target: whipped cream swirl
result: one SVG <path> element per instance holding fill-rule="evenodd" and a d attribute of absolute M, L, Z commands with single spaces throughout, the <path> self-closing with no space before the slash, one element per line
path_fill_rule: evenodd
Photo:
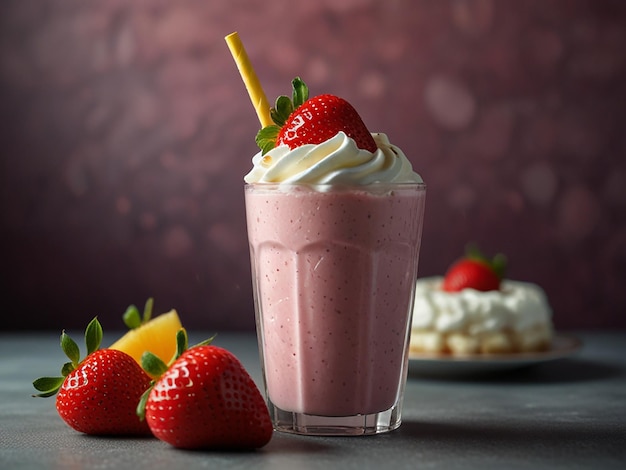
<path fill-rule="evenodd" d="M 354 140 L 350 138 L 342 131 L 321 144 L 306 144 L 291 150 L 285 145 L 278 146 L 263 155 L 259 152 L 253 158 L 253 169 L 244 177 L 245 183 L 267 183 L 337 185 L 365 185 L 375 183 L 422 183 L 422 178 L 413 169 L 411 163 L 400 149 L 390 143 L 388 137 L 382 133 L 372 134 L 378 148 L 374 153 L 358 148 Z"/>
<path fill-rule="evenodd" d="M 441 290 L 442 277 L 421 278 L 417 282 L 412 327 L 417 330 L 434 330 L 442 333 L 461 332 L 472 334 L 477 334 L 500 331 L 508 329 L 519 332 L 538 325 L 550 325 L 551 311 L 543 289 L 535 284 L 520 281 L 502 280 L 500 291 L 490 291 L 484 292 L 471 289 L 466 289 L 452 293 Z"/>

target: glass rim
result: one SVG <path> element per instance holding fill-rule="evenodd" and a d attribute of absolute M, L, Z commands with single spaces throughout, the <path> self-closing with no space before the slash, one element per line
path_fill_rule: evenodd
<path fill-rule="evenodd" d="M 298 183 L 270 182 L 251 182 L 253 183 L 244 182 L 244 188 L 263 188 L 267 189 L 274 188 L 308 188 L 312 189 L 321 188 L 327 190 L 362 190 L 388 188 L 395 188 L 399 189 L 406 188 L 415 188 L 424 190 L 428 187 L 425 182 L 378 182 L 366 184 L 355 184 L 311 183 L 306 183 L 302 182 Z"/>

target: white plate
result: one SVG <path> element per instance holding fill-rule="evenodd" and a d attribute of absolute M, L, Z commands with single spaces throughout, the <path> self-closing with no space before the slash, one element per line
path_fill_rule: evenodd
<path fill-rule="evenodd" d="M 417 375 L 468 375 L 472 374 L 515 369 L 568 357 L 579 351 L 582 346 L 582 341 L 577 337 L 559 334 L 554 336 L 551 348 L 545 351 L 532 353 L 458 356 L 425 354 L 409 354 L 409 373 Z"/>

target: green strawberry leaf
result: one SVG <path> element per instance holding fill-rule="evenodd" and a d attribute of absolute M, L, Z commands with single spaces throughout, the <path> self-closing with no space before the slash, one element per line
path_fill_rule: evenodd
<path fill-rule="evenodd" d="M 505 255 L 498 253 L 493 258 L 491 261 L 492 268 L 496 274 L 500 279 L 503 279 L 505 275 L 507 266 L 507 259 Z"/>
<path fill-rule="evenodd" d="M 178 331 L 176 336 L 177 350 L 174 356 L 167 365 L 159 357 L 148 351 L 144 352 L 141 358 L 141 365 L 144 370 L 153 377 L 157 377 L 152 382 L 149 388 L 142 395 L 136 409 L 136 414 L 142 422 L 145 418 L 145 409 L 150 393 L 156 382 L 168 369 L 188 348 L 188 336 L 185 329 L 183 328 Z M 208 339 L 192 347 L 210 344 L 217 335 L 214 335 Z"/>
<path fill-rule="evenodd" d="M 154 302 L 153 298 L 148 298 L 144 307 L 144 309 L 142 323 L 147 323 L 151 319 L 153 311 L 153 306 Z"/>
<path fill-rule="evenodd" d="M 483 263 L 490 267 L 498 277 L 499 279 L 503 279 L 506 271 L 507 263 L 507 257 L 501 253 L 497 254 L 491 259 L 484 255 L 475 244 L 471 244 L 466 247 L 466 257 Z"/>
<path fill-rule="evenodd" d="M 299 77 L 295 77 L 292 81 L 293 94 L 292 92 L 293 108 L 296 109 L 309 99 L 309 92 L 308 88 L 304 82 Z"/>
<path fill-rule="evenodd" d="M 61 348 L 70 361 L 63 364 L 61 371 L 62 377 L 44 377 L 36 379 L 33 383 L 33 386 L 42 393 L 32 396 L 37 397 L 48 397 L 56 394 L 64 382 L 65 378 L 73 371 L 79 367 L 81 361 L 79 345 L 63 330 L 60 339 Z M 87 356 L 96 351 L 100 346 L 103 336 L 102 326 L 95 316 L 85 329 L 85 342 L 87 349 Z"/>
<path fill-rule="evenodd" d="M 277 138 L 280 128 L 276 125 L 272 125 L 261 129 L 257 134 L 255 140 L 257 144 L 262 151 L 263 155 L 275 147 Z"/>
<path fill-rule="evenodd" d="M 65 377 L 74 370 L 76 369 L 76 365 L 71 362 L 67 362 L 62 366 L 61 371 L 61 373 L 63 377 Z"/>
<path fill-rule="evenodd" d="M 278 97 L 275 104 L 275 107 L 270 109 L 270 115 L 275 123 L 281 128 L 285 123 L 294 110 L 294 106 L 290 98 L 283 95 Z"/>
<path fill-rule="evenodd" d="M 167 370 L 168 366 L 157 356 L 149 351 L 145 351 L 141 357 L 141 365 L 144 370 L 151 375 L 156 377 L 160 376 Z"/>
<path fill-rule="evenodd" d="M 149 397 L 150 393 L 154 387 L 154 381 L 153 383 L 142 395 L 136 409 L 136 413 L 140 420 L 142 422 L 145 418 L 145 409 L 147 401 Z"/>
<path fill-rule="evenodd" d="M 102 340 L 103 334 L 102 326 L 95 316 L 94 318 L 88 325 L 85 332 L 85 341 L 88 355 L 97 350 L 100 346 Z"/>
<path fill-rule="evenodd" d="M 141 317 L 140 313 L 138 309 L 135 305 L 130 305 L 126 310 L 123 315 L 123 320 L 125 325 L 130 329 L 135 329 L 141 326 Z"/>
<path fill-rule="evenodd" d="M 276 99 L 275 104 L 270 110 L 270 115 L 275 125 L 267 126 L 259 131 L 256 136 L 255 141 L 261 150 L 263 155 L 275 147 L 278 135 L 281 129 L 294 111 L 305 102 L 309 99 L 309 90 L 305 83 L 298 77 L 292 79 L 292 98 L 285 95 L 281 95 Z"/>
<path fill-rule="evenodd" d="M 63 383 L 66 377 L 41 377 L 32 382 L 35 389 L 42 393 L 37 394 L 32 396 L 37 397 L 48 397 L 52 396 L 57 393 L 57 392 Z"/>
<path fill-rule="evenodd" d="M 185 329 L 180 329 L 177 333 L 176 339 L 177 347 L 175 358 L 176 359 L 182 355 L 186 351 L 188 347 L 188 337 Z"/>
<path fill-rule="evenodd" d="M 36 394 L 31 395 L 34 397 L 41 398 L 47 398 L 53 396 L 57 393 L 58 393 L 58 389 L 54 389 L 56 390 L 51 390 Z"/>
<path fill-rule="evenodd" d="M 75 366 L 79 364 L 80 358 L 80 351 L 78 346 L 74 340 L 68 335 L 63 331 L 61 335 L 61 347 L 63 351 L 70 360 Z"/>
<path fill-rule="evenodd" d="M 145 304 L 143 312 L 143 317 L 142 315 L 137 307 L 132 303 L 126 310 L 123 315 L 123 321 L 127 328 L 130 330 L 138 328 L 149 321 L 151 319 L 153 311 L 153 306 L 154 302 L 153 298 L 148 298 Z"/>
<path fill-rule="evenodd" d="M 191 347 L 193 347 L 202 346 L 211 344 L 213 341 L 217 336 L 217 334 L 215 334 L 209 338 L 204 340 L 199 343 L 198 343 Z"/>

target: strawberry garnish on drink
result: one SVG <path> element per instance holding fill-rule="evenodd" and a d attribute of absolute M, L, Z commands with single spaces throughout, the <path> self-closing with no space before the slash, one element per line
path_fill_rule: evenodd
<path fill-rule="evenodd" d="M 359 148 L 373 152 L 377 151 L 377 145 L 358 113 L 346 100 L 332 95 L 320 95 L 309 99 L 309 91 L 304 82 L 298 77 L 292 81 L 292 97 L 280 96 L 271 108 L 238 34 L 234 32 L 224 37 L 236 63 L 262 127 L 255 139 L 263 154 L 278 145 L 286 145 L 291 149 L 307 144 L 319 144 L 342 132 L 354 140 Z"/>
<path fill-rule="evenodd" d="M 131 356 L 121 351 L 110 349 L 99 349 L 102 338 L 102 327 L 95 317 L 88 325 L 85 333 L 86 357 L 81 360 L 78 346 L 64 331 L 61 336 L 61 347 L 70 360 L 62 368 L 62 377 L 42 377 L 33 382 L 34 387 L 40 392 L 36 397 L 48 397 L 56 395 L 56 409 L 61 418 L 71 427 L 77 431 L 92 435 L 143 435 L 150 434 L 149 427 L 137 417 L 135 410 L 141 396 L 150 385 L 151 379 Z"/>
<path fill-rule="evenodd" d="M 178 356 L 171 365 L 167 366 L 156 356 L 146 353 L 142 359 L 142 365 L 151 375 L 157 377 L 152 386 L 143 396 L 137 410 L 140 417 L 146 421 L 154 436 L 178 448 L 191 449 L 251 449 L 263 447 L 272 437 L 273 429 L 266 403 L 254 382 L 238 359 L 230 352 L 222 348 L 208 344 L 209 340 L 187 349 L 187 336 L 184 329 L 177 334 Z"/>
<path fill-rule="evenodd" d="M 320 144 L 342 132 L 354 140 L 359 148 L 373 152 L 377 151 L 377 146 L 370 132 L 353 106 L 344 99 L 330 94 L 325 94 L 310 98 L 307 86 L 300 78 L 295 78 L 292 82 L 293 89 L 292 98 L 284 95 L 279 97 L 270 112 L 274 124 L 261 129 L 257 135 L 256 142 L 264 153 L 279 145 L 287 145 L 291 150 L 306 144 Z"/>
<path fill-rule="evenodd" d="M 492 259 L 488 259 L 474 247 L 470 247 L 467 251 L 466 255 L 451 265 L 445 275 L 442 286 L 442 290 L 448 292 L 457 292 L 469 288 L 481 291 L 499 290 L 506 266 L 506 258 L 501 254 L 495 255 Z"/>

